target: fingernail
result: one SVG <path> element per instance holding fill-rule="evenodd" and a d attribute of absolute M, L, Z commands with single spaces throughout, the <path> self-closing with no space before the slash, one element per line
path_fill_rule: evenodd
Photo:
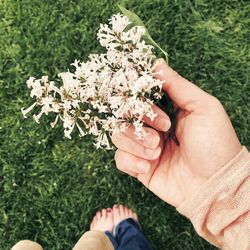
<path fill-rule="evenodd" d="M 140 173 L 144 173 L 144 174 L 148 173 L 148 172 L 150 168 L 150 164 L 148 162 L 142 161 L 138 161 L 136 165 L 137 169 L 139 172 Z"/>
<path fill-rule="evenodd" d="M 151 149 L 145 149 L 145 152 L 147 156 L 148 156 L 153 160 L 158 158 L 161 152 L 161 148 L 159 146 L 158 148 L 153 150 Z"/>
<path fill-rule="evenodd" d="M 157 118 L 156 116 L 155 124 L 160 130 L 165 132 L 168 131 L 171 125 L 171 123 L 168 119 L 163 117 L 159 115 L 158 116 Z"/>

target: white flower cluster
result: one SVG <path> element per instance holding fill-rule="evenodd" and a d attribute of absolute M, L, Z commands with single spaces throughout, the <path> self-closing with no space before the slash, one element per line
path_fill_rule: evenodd
<path fill-rule="evenodd" d="M 61 87 L 57 87 L 54 81 L 49 81 L 47 75 L 38 80 L 31 76 L 26 83 L 31 90 L 31 97 L 36 97 L 36 102 L 27 109 L 22 109 L 24 117 L 36 106 L 41 106 L 40 112 L 33 116 L 37 123 L 43 114 L 47 115 L 51 112 L 55 113 L 57 118 L 50 124 L 53 128 L 59 119 L 63 121 L 64 132 L 65 136 L 71 139 L 71 134 L 74 128 L 77 128 L 81 136 L 88 134 L 96 136 L 96 140 L 95 144 L 97 148 L 104 147 L 111 148 L 110 141 L 111 134 L 123 132 L 132 124 L 135 128 L 135 134 L 140 139 L 145 138 L 146 132 L 143 128 L 144 119 L 147 115 L 152 121 L 156 116 L 152 109 L 152 105 L 154 100 L 161 98 L 161 94 L 162 82 L 153 78 L 152 68 L 155 57 L 152 52 L 153 46 L 146 44 L 142 37 L 145 32 L 145 28 L 141 26 L 130 27 L 131 24 L 128 18 L 118 13 L 112 16 L 108 24 L 101 24 L 98 32 L 97 37 L 101 45 L 107 49 L 106 53 L 89 55 L 89 60 L 85 62 L 76 61 L 72 64 L 75 68 L 75 72 L 63 72 L 58 75 L 62 80 L 63 84 Z"/>

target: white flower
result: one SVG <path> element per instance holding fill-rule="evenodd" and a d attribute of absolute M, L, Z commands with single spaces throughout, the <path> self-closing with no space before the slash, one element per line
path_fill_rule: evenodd
<path fill-rule="evenodd" d="M 122 33 L 121 40 L 122 38 L 122 40 L 127 42 L 132 41 L 132 44 L 136 45 L 141 41 L 142 37 L 145 33 L 145 28 L 141 26 L 135 26 L 133 27 L 126 32 Z"/>
<path fill-rule="evenodd" d="M 152 108 L 154 100 L 161 98 L 162 81 L 156 80 L 152 71 L 153 63 L 155 57 L 153 53 L 153 46 L 147 45 L 143 39 L 145 32 L 145 28 L 140 26 L 130 27 L 130 22 L 128 18 L 120 14 L 116 14 L 111 17 L 108 24 L 101 24 L 98 32 L 97 37 L 101 45 L 107 49 L 106 53 L 96 54 L 90 54 L 86 62 L 82 62 L 77 60 L 72 64 L 75 68 L 74 72 L 63 72 L 58 74 L 62 82 L 62 86 L 56 86 L 55 81 L 49 81 L 48 76 L 44 76 L 40 79 L 36 79 L 32 76 L 27 80 L 27 85 L 31 92 L 31 96 L 37 99 L 27 110 L 21 109 L 24 117 L 36 106 L 40 108 L 40 112 L 32 116 L 38 124 L 42 114 L 55 113 L 54 121 L 50 123 L 53 128 L 61 120 L 63 124 L 65 137 L 70 138 L 75 127 L 78 131 L 81 138 L 87 134 L 95 136 L 95 147 L 100 148 L 105 147 L 111 150 L 110 137 L 114 134 L 124 133 L 131 124 L 135 127 L 135 133 L 138 139 L 144 139 L 147 134 L 144 128 L 144 120 L 147 116 L 153 121 L 157 115 Z"/>
<path fill-rule="evenodd" d="M 25 119 L 26 118 L 28 117 L 26 116 L 27 114 L 28 113 L 36 106 L 36 102 L 34 103 L 30 106 L 30 107 L 26 109 L 22 108 L 21 111 Z"/>
<path fill-rule="evenodd" d="M 34 83 L 36 79 L 34 77 L 30 77 L 27 81 L 26 83 L 28 87 L 29 88 L 33 87 Z"/>
<path fill-rule="evenodd" d="M 42 97 L 41 104 L 42 106 L 43 104 L 43 110 L 45 114 L 49 114 L 47 113 L 53 110 L 52 108 L 52 104 L 54 100 L 55 99 L 51 96 L 47 96 L 43 98 Z"/>
<path fill-rule="evenodd" d="M 107 149 L 111 149 L 111 147 L 106 133 L 100 133 L 96 140 L 96 141 L 95 145 L 97 149 L 100 148 L 107 147 Z"/>
<path fill-rule="evenodd" d="M 78 124 L 77 122 L 76 125 L 80 133 L 81 138 L 82 137 L 86 135 L 86 134 Z"/>
<path fill-rule="evenodd" d="M 34 96 L 38 98 L 42 97 L 42 95 L 44 92 L 44 87 L 40 84 L 40 80 L 35 80 L 33 84 L 31 86 L 32 88 L 30 96 L 33 97 L 34 97 Z"/>
<path fill-rule="evenodd" d="M 135 128 L 134 134 L 135 132 L 135 135 L 139 138 L 137 139 L 143 140 L 148 134 L 143 127 L 143 123 L 138 120 L 133 123 L 133 124 Z"/>
<path fill-rule="evenodd" d="M 65 110 L 70 110 L 71 108 L 71 101 L 69 100 L 64 100 L 62 104 L 62 108 Z"/>
<path fill-rule="evenodd" d="M 100 24 L 100 28 L 97 34 L 97 38 L 99 39 L 100 44 L 104 47 L 110 47 L 111 43 L 113 46 L 111 47 L 116 48 L 114 47 L 119 46 L 119 42 L 118 38 L 115 35 L 113 31 L 109 28 L 107 24 Z"/>
<path fill-rule="evenodd" d="M 53 123 L 52 121 L 50 124 L 52 128 L 54 128 L 58 121 L 59 115 L 57 115 Z"/>
<path fill-rule="evenodd" d="M 109 20 L 111 21 L 109 22 L 112 26 L 112 30 L 116 33 L 120 33 L 123 32 L 124 29 L 131 23 L 128 18 L 127 16 L 124 16 L 119 13 L 115 15 L 113 15 Z"/>
<path fill-rule="evenodd" d="M 44 112 L 42 109 L 39 114 L 35 115 L 35 113 L 33 116 L 34 120 L 38 123 L 40 123 L 40 121 L 39 121 L 41 117 L 44 113 Z"/>
<path fill-rule="evenodd" d="M 153 112 L 152 108 L 150 111 L 146 113 L 146 116 L 150 118 L 151 122 L 152 121 L 156 118 L 158 114 Z"/>

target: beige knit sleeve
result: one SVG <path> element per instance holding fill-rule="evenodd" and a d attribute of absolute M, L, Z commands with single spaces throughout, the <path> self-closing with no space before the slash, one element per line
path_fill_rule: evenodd
<path fill-rule="evenodd" d="M 244 146 L 240 153 L 233 159 L 229 162 L 205 183 L 197 193 L 181 204 L 177 209 L 182 214 L 189 218 L 193 224 L 198 234 L 216 246 L 224 250 L 250 250 L 250 154 Z"/>
<path fill-rule="evenodd" d="M 114 250 L 114 249 L 111 242 L 107 236 L 106 237 L 105 233 L 98 231 L 87 231 L 87 232 L 82 235 L 82 236 L 76 244 L 73 249 L 74 250 Z"/>

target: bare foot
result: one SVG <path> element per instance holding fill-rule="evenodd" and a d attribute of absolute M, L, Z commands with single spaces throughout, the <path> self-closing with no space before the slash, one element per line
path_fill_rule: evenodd
<path fill-rule="evenodd" d="M 111 208 L 106 208 L 108 209 L 102 209 L 102 210 L 97 212 L 95 216 L 94 216 L 90 225 L 90 230 L 96 230 L 104 232 L 107 231 L 112 232 L 114 227 L 114 223 L 113 212 Z"/>
<path fill-rule="evenodd" d="M 135 213 L 129 208 L 125 206 L 121 205 L 115 205 L 114 204 L 113 209 L 114 224 L 115 226 L 117 225 L 122 221 L 126 219 L 131 218 L 137 221 L 138 221 L 138 218 L 136 213 Z"/>

